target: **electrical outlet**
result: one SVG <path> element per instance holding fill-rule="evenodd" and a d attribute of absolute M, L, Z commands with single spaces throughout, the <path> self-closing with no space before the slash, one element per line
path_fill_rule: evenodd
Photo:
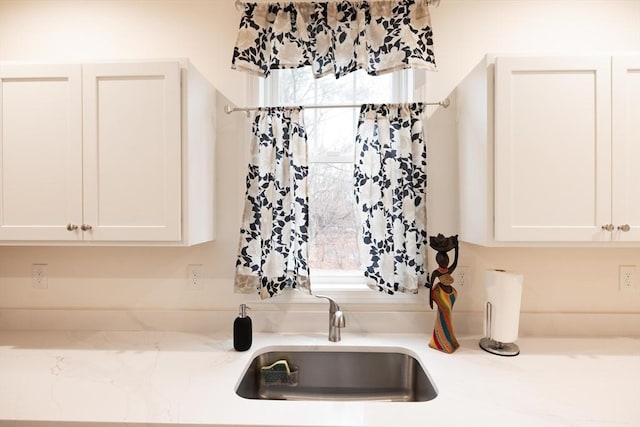
<path fill-rule="evenodd" d="M 461 288 L 463 288 L 467 286 L 469 282 L 470 272 L 470 268 L 467 266 L 458 266 L 455 270 L 453 275 L 454 277 L 454 286 Z"/>
<path fill-rule="evenodd" d="M 47 268 L 47 264 L 32 264 L 32 284 L 33 288 L 40 289 L 47 289 L 48 287 Z"/>
<path fill-rule="evenodd" d="M 638 291 L 638 274 L 636 266 L 619 266 L 619 292 L 631 292 Z"/>
<path fill-rule="evenodd" d="M 186 286 L 188 290 L 201 290 L 202 288 L 203 273 L 202 272 L 202 265 L 187 265 L 187 282 Z"/>

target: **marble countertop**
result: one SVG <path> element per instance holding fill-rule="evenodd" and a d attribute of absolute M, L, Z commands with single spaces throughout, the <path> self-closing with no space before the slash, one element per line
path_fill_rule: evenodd
<path fill-rule="evenodd" d="M 57 425 L 92 426 L 101 423 L 159 425 L 308 426 L 502 426 L 560 426 L 621 427 L 640 426 L 640 338 L 524 338 L 518 341 L 522 353 L 516 357 L 498 357 L 478 349 L 478 337 L 458 337 L 462 347 L 451 356 L 428 348 L 428 337 L 420 334 L 352 334 L 344 331 L 341 343 L 329 343 L 325 334 L 255 334 L 252 348 L 246 352 L 235 352 L 229 335 L 168 332 L 68 332 L 0 331 L 0 425 Z M 301 346 L 319 349 L 327 347 L 358 348 L 404 348 L 419 359 L 435 383 L 439 394 L 433 401 L 403 403 L 381 402 L 317 402 L 248 400 L 237 396 L 234 391 L 242 373 L 255 354 L 269 347 Z"/>

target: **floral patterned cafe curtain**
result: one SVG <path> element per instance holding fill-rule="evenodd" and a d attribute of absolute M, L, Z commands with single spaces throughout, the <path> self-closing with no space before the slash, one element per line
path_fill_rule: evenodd
<path fill-rule="evenodd" d="M 378 75 L 400 69 L 413 68 L 435 69 L 432 34 L 428 4 L 427 0 L 375 0 L 353 2 L 349 1 L 300 3 L 249 3 L 245 4 L 232 60 L 232 68 L 267 77 L 272 69 L 297 68 L 310 65 L 315 78 L 333 73 L 337 78 L 362 68 L 370 75 Z"/>
<path fill-rule="evenodd" d="M 310 292 L 308 257 L 308 226 L 309 222 L 307 188 L 308 165 L 307 160 L 307 141 L 301 107 L 274 107 L 258 109 L 252 122 L 251 157 L 246 182 L 246 195 L 237 260 L 234 286 L 237 293 L 253 293 L 257 291 L 262 299 L 273 297 L 286 288 L 301 288 Z"/>
<path fill-rule="evenodd" d="M 426 260 L 428 243 L 426 203 L 427 167 L 427 152 L 423 134 L 422 112 L 425 105 L 415 103 L 390 105 L 362 105 L 360 114 L 356 139 L 355 184 L 354 190 L 361 223 L 360 258 L 367 284 L 370 288 L 390 294 L 398 292 L 416 293 L 419 287 L 424 286 L 428 279 Z"/>

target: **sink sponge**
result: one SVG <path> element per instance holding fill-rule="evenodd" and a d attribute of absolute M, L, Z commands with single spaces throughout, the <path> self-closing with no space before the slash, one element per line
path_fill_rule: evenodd
<path fill-rule="evenodd" d="M 294 366 L 290 368 L 288 361 L 284 359 L 281 359 L 267 366 L 260 367 L 260 372 L 261 382 L 265 385 L 286 385 L 293 386 L 297 384 L 298 380 L 298 372 L 297 367 Z"/>

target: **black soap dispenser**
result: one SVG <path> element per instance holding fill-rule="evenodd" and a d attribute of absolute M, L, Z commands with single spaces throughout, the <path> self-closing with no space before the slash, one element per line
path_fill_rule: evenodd
<path fill-rule="evenodd" d="M 252 346 L 252 323 L 251 318 L 247 316 L 246 312 L 247 308 L 246 304 L 240 304 L 239 309 L 239 316 L 234 320 L 233 337 L 233 343 L 236 351 L 246 351 Z"/>

